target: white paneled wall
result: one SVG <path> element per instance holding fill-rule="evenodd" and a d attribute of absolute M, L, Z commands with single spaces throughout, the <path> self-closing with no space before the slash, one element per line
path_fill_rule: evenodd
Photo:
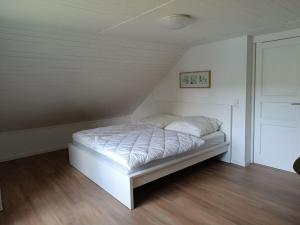
<path fill-rule="evenodd" d="M 251 51 L 249 50 L 252 46 L 252 38 L 245 36 L 240 37 L 214 43 L 196 46 L 192 47 L 185 52 L 182 57 L 169 73 L 156 87 L 144 102 L 137 109 L 133 114 L 133 118 L 137 117 L 141 117 L 148 102 L 159 100 L 174 101 L 193 102 L 196 104 L 200 103 L 221 104 L 233 105 L 233 115 L 232 148 L 232 162 L 243 166 L 249 163 L 250 158 L 246 149 L 246 136 L 250 135 L 246 127 L 246 119 L 252 116 L 246 112 L 251 109 L 247 109 L 247 104 L 251 104 L 251 98 L 250 102 L 246 102 L 248 94 L 251 94 L 251 67 L 247 65 L 252 65 L 251 59 Z M 212 74 L 212 87 L 207 89 L 195 88 L 179 88 L 179 73 L 185 71 L 200 71 L 203 70 L 211 70 Z"/>
<path fill-rule="evenodd" d="M 48 33 L 37 31 L 4 27 L 0 27 L 0 101 L 1 105 L 0 116 L 0 131 L 14 130 L 80 121 L 90 120 L 130 114 L 151 90 L 160 79 L 171 67 L 176 61 L 182 50 L 176 46 L 146 42 L 87 35 L 80 35 L 72 33 Z"/>
<path fill-rule="evenodd" d="M 43 153 L 57 150 L 66 149 L 68 145 L 72 140 L 72 133 L 77 131 L 99 127 L 107 126 L 124 123 L 130 121 L 130 117 L 123 116 L 125 117 L 121 117 L 99 120 L 82 122 L 60 125 L 38 128 L 29 129 L 14 131 L 0 132 L 0 141 L 1 145 L 0 158 L 0 162 L 29 156 Z"/>

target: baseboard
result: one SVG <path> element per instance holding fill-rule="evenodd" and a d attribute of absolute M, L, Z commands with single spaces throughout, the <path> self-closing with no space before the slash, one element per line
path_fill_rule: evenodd
<path fill-rule="evenodd" d="M 244 167 L 248 166 L 249 165 L 251 164 L 246 164 L 245 162 L 241 162 L 236 160 L 232 160 L 231 163 L 234 164 Z"/>
<path fill-rule="evenodd" d="M 0 190 L 0 211 L 4 210 L 3 209 L 2 201 L 1 188 Z"/>
<path fill-rule="evenodd" d="M 68 144 L 71 140 L 71 135 L 75 132 L 80 130 L 89 129 L 102 126 L 107 126 L 111 125 L 118 124 L 130 121 L 130 116 L 124 116 L 122 117 L 118 117 L 106 119 L 99 120 L 89 121 L 45 127 L 14 131 L 5 132 L 1 132 L 0 135 L 1 150 L 0 155 L 0 162 L 36 155 L 44 153 L 58 150 L 67 148 Z"/>
<path fill-rule="evenodd" d="M 6 156 L 0 158 L 0 162 L 3 162 L 18 159 L 33 156 L 46 153 L 55 151 L 65 149 L 67 148 L 66 145 L 62 145 L 60 146 L 53 146 L 46 148 L 42 148 L 34 151 L 30 151 L 26 152 L 18 153 Z"/>

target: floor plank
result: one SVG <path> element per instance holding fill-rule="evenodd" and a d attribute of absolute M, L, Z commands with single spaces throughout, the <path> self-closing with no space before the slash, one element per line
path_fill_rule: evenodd
<path fill-rule="evenodd" d="M 116 224 L 171 225 L 213 224 L 232 225 L 240 224 L 247 225 L 257 224 L 266 225 L 300 225 L 300 176 L 291 173 L 279 171 L 255 165 L 245 168 L 227 164 L 214 160 L 207 161 L 141 187 L 135 190 L 137 208 L 131 211 L 124 206 L 68 164 L 68 157 L 66 150 L 51 153 L 3 163 L 0 164 L 0 180 L 4 210 L 0 214 L 0 225 L 44 225 L 87 224 L 112 225 Z"/>

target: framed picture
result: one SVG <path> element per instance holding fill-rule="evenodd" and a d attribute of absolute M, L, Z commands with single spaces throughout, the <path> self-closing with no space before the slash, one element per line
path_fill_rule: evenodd
<path fill-rule="evenodd" d="M 191 72 L 182 72 L 179 74 L 180 84 L 180 88 L 210 88 L 211 86 L 211 71 L 195 71 Z"/>

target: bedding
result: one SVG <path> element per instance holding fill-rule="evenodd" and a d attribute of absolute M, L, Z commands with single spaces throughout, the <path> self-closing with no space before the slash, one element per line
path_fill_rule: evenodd
<path fill-rule="evenodd" d="M 148 123 L 146 124 L 151 124 L 160 128 L 164 128 L 165 127 L 172 122 L 176 120 L 180 119 L 180 117 L 174 115 L 168 114 L 156 114 L 158 115 L 150 116 L 145 118 L 140 122 Z"/>
<path fill-rule="evenodd" d="M 77 136 L 73 136 L 73 144 L 83 150 L 87 151 L 91 151 L 96 153 L 95 157 L 100 157 L 105 160 L 108 164 L 124 174 L 129 174 L 149 168 L 154 166 L 159 165 L 162 163 L 166 163 L 173 160 L 184 156 L 190 154 L 192 154 L 197 151 L 204 152 L 207 150 L 205 149 L 224 143 L 225 141 L 225 134 L 221 131 L 217 131 L 217 132 L 204 136 L 201 139 L 205 141 L 204 144 L 195 150 L 192 151 L 188 151 L 182 154 L 176 155 L 171 156 L 166 158 L 154 160 L 144 165 L 131 169 L 129 169 L 119 164 L 119 163 L 104 155 L 99 152 L 97 152 L 93 149 L 88 147 L 77 138 Z"/>
<path fill-rule="evenodd" d="M 165 130 L 153 125 L 145 123 L 138 123 L 134 124 L 126 124 L 81 131 L 73 134 L 73 140 L 89 148 L 106 156 L 129 170 L 131 170 L 159 159 L 162 159 L 195 150 L 204 145 L 205 141 L 197 137 L 183 133 L 173 131 Z"/>
<path fill-rule="evenodd" d="M 221 122 L 216 119 L 202 116 L 188 116 L 190 117 L 185 117 L 179 120 L 174 121 L 165 127 L 166 130 L 180 132 L 184 133 L 198 137 L 201 137 L 215 132 L 219 130 L 221 125 Z"/>
<path fill-rule="evenodd" d="M 206 135 L 200 138 L 206 142 L 201 146 L 201 149 L 208 148 L 225 142 L 226 141 L 226 137 L 225 133 L 222 132 L 222 131 L 219 131 Z"/>

